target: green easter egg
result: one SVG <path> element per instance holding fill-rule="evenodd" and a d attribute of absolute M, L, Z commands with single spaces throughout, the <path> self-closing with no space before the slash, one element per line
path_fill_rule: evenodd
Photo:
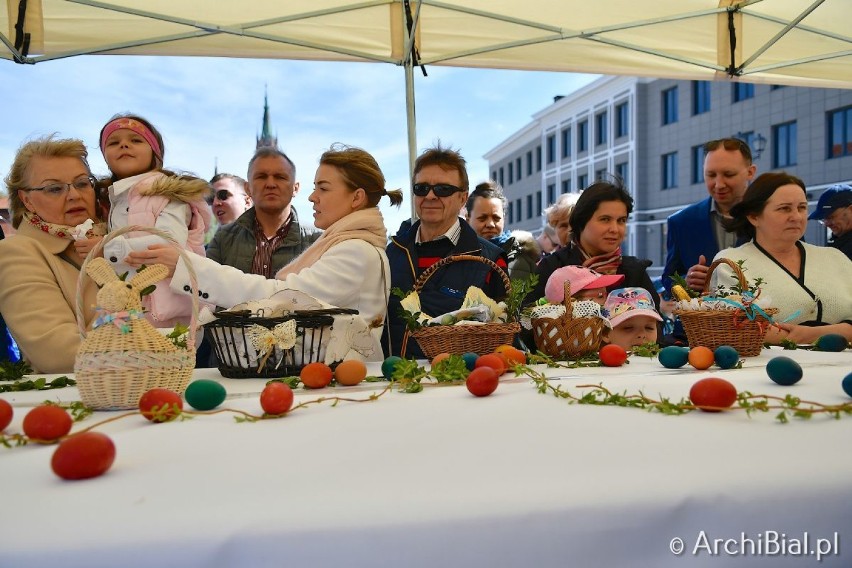
<path fill-rule="evenodd" d="M 722 369 L 729 369 L 734 367 L 739 361 L 739 352 L 734 348 L 727 345 L 723 345 L 714 350 L 714 358 L 716 365 Z"/>
<path fill-rule="evenodd" d="M 189 384 L 184 394 L 187 403 L 194 408 L 202 411 L 211 410 L 219 406 L 226 399 L 226 388 L 214 380 L 204 379 L 199 379 Z"/>
<path fill-rule="evenodd" d="M 842 387 L 844 391 L 848 396 L 852 397 L 852 371 L 842 380 Z"/>
<path fill-rule="evenodd" d="M 385 378 L 391 379 L 396 366 L 402 359 L 397 356 L 390 356 L 384 360 L 381 366 L 382 373 Z"/>
<path fill-rule="evenodd" d="M 687 363 L 688 359 L 689 349 L 684 347 L 672 345 L 663 348 L 658 355 L 658 359 L 663 366 L 670 369 L 681 368 Z"/>
<path fill-rule="evenodd" d="M 803 377 L 803 371 L 801 367 L 797 362 L 790 358 L 782 356 L 778 356 L 770 360 L 766 367 L 767 374 L 773 381 L 780 385 L 789 386 L 798 382 Z"/>
<path fill-rule="evenodd" d="M 470 352 L 462 354 L 462 357 L 468 370 L 473 370 L 475 367 L 475 363 L 479 356 L 478 354 Z"/>
<path fill-rule="evenodd" d="M 844 350 L 848 347 L 848 343 L 845 337 L 839 334 L 827 334 L 818 338 L 815 344 L 816 348 L 821 351 L 834 352 L 839 352 Z"/>

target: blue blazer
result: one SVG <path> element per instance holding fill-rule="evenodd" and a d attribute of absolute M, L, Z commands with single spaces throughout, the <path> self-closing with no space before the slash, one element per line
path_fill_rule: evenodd
<path fill-rule="evenodd" d="M 670 216 L 667 220 L 668 229 L 667 234 L 667 258 L 662 277 L 662 282 L 666 290 L 670 290 L 672 284 L 671 277 L 675 272 L 685 278 L 687 269 L 697 263 L 700 255 L 704 255 L 708 265 L 719 251 L 711 221 L 710 211 L 712 198 L 708 196 L 706 199 L 693 204 Z"/>

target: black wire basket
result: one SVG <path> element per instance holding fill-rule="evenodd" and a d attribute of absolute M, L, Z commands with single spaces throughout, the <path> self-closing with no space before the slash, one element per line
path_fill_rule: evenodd
<path fill-rule="evenodd" d="M 297 311 L 282 317 L 259 317 L 251 315 L 248 311 L 222 311 L 215 314 L 218 319 L 205 325 L 205 334 L 212 346 L 218 361 L 218 369 L 224 378 L 275 378 L 298 375 L 302 368 L 311 362 L 322 361 L 330 334 L 330 328 L 334 322 L 333 315 L 346 314 L 358 314 L 357 310 L 340 308 L 321 310 Z M 253 345 L 248 330 L 256 325 L 272 330 L 276 325 L 295 319 L 297 340 L 294 347 L 283 350 L 276 346 L 268 353 L 258 351 Z"/>

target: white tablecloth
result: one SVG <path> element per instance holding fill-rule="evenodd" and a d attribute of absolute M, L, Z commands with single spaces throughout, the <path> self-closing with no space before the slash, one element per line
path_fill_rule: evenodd
<path fill-rule="evenodd" d="M 527 379 L 505 376 L 494 396 L 473 398 L 463 386 L 427 388 L 419 394 L 389 393 L 375 402 L 310 406 L 279 420 L 237 424 L 230 413 L 152 425 L 139 415 L 100 427 L 117 445 L 116 463 L 104 477 L 78 482 L 63 482 L 49 469 L 53 447 L 0 448 L 0 567 L 113 567 L 464 566 L 626 566 L 852 566 L 852 415 L 836 420 L 822 416 L 781 425 L 772 413 L 747 416 L 743 411 L 666 416 L 633 409 L 571 405 L 552 396 L 539 394 Z M 683 398 L 697 379 L 716 375 L 754 393 L 793 395 L 825 403 L 849 402 L 839 383 L 852 369 L 852 354 L 773 350 L 748 360 L 741 370 L 664 369 L 656 360 L 633 357 L 623 368 L 548 369 L 572 393 L 582 383 L 601 383 L 613 390 Z M 220 379 L 230 394 L 223 406 L 258 413 L 262 379 L 224 380 L 213 370 L 197 370 L 195 376 Z M 806 370 L 804 379 L 793 387 L 781 387 L 768 380 L 763 366 L 776 354 L 797 358 Z M 74 401 L 77 389 L 0 394 L 16 406 L 16 418 L 7 431 L 18 431 L 27 407 L 45 399 Z M 818 565 L 815 556 L 768 554 L 776 543 L 805 539 L 810 550 L 827 538 L 833 548 Z M 297 392 L 297 402 L 331 394 L 363 397 L 382 384 Z M 669 546 L 673 538 L 682 538 L 685 552 L 675 556 Z M 101 412 L 74 426 L 78 429 L 113 414 Z M 727 552 L 713 539 L 734 539 Z"/>

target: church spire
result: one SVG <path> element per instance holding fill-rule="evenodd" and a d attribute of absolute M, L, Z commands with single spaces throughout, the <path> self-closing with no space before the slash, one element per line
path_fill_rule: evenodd
<path fill-rule="evenodd" d="M 264 107 L 262 128 L 261 135 L 256 138 L 256 148 L 267 147 L 278 148 L 278 142 L 277 137 L 272 135 L 269 111 L 268 98 L 265 87 L 264 102 Z"/>

